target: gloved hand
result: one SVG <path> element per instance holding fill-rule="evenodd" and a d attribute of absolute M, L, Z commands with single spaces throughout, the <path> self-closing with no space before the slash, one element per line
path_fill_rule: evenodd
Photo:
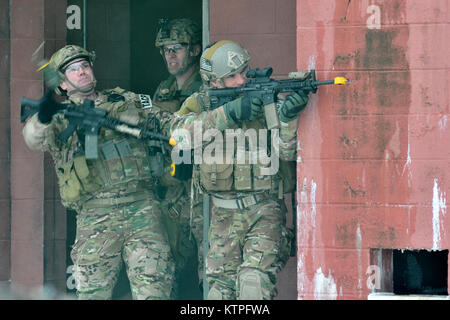
<path fill-rule="evenodd" d="M 255 119 L 261 116 L 263 112 L 263 101 L 258 98 L 250 98 L 246 96 L 235 99 L 223 105 L 223 106 L 227 119 L 230 123 L 235 124 L 242 121 L 250 121 Z"/>
<path fill-rule="evenodd" d="M 50 90 L 39 100 L 39 105 L 38 118 L 40 122 L 44 124 L 48 124 L 52 119 L 53 115 L 58 111 L 58 107 L 59 105 L 53 98 L 53 92 L 54 91 Z"/>
<path fill-rule="evenodd" d="M 281 121 L 286 123 L 296 118 L 298 113 L 306 107 L 309 98 L 307 94 L 300 90 L 299 92 L 295 92 L 287 96 L 286 99 L 280 109 L 280 113 L 279 117 Z"/>

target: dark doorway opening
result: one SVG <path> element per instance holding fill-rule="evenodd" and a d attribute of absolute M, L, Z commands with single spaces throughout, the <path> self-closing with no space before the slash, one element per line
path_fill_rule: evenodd
<path fill-rule="evenodd" d="M 133 92 L 150 94 L 152 96 L 157 87 L 160 82 L 169 76 L 159 51 L 155 46 L 155 42 L 158 26 L 158 19 L 163 18 L 173 19 L 176 18 L 190 18 L 202 25 L 202 0 L 192 0 L 188 1 L 182 0 L 160 1 L 130 0 L 130 18 L 131 62 L 131 87 Z"/>
<path fill-rule="evenodd" d="M 433 251 L 423 250 L 393 250 L 393 288 L 394 294 L 417 294 L 440 295 L 448 295 L 448 250 Z"/>

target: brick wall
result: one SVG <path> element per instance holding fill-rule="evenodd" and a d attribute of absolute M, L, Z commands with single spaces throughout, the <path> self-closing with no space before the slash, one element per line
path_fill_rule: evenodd
<path fill-rule="evenodd" d="M 366 299 L 369 292 L 366 271 L 373 260 L 370 253 L 382 248 L 437 249 L 448 249 L 450 245 L 448 230 L 450 219 L 446 211 L 446 195 L 449 190 L 449 151 L 447 147 L 450 131 L 447 125 L 449 110 L 449 61 L 445 54 L 449 49 L 448 38 L 449 24 L 448 1 L 426 1 L 407 0 L 385 1 L 353 1 L 297 0 L 297 65 L 299 69 L 315 67 L 319 79 L 328 79 L 342 74 L 353 80 L 349 87 L 321 87 L 299 119 L 298 170 L 298 239 L 298 298 L 317 299 L 325 298 Z"/>
<path fill-rule="evenodd" d="M 10 172 L 2 170 L 2 174 L 7 175 L 6 182 L 11 176 L 11 217 L 10 278 L 13 284 L 31 287 L 37 286 L 50 282 L 60 289 L 65 289 L 65 210 L 58 205 L 59 199 L 54 187 L 54 169 L 43 153 L 30 151 L 24 143 L 20 121 L 20 100 L 22 96 L 37 99 L 43 95 L 43 83 L 39 74 L 35 72 L 36 66 L 31 59 L 33 53 L 45 39 L 45 45 L 38 55 L 38 61 L 65 43 L 66 2 L 57 0 L 39 0 L 33 1 L 11 0 L 9 12 L 10 18 L 10 98 L 10 126 L 11 148 L 10 155 L 11 161 Z"/>

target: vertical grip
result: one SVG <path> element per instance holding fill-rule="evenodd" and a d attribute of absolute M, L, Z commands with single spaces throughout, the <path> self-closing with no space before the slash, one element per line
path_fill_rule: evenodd
<path fill-rule="evenodd" d="M 265 105 L 264 106 L 264 112 L 266 121 L 267 129 L 271 130 L 272 129 L 278 129 L 280 128 L 280 124 L 278 115 L 275 102 L 272 102 Z"/>

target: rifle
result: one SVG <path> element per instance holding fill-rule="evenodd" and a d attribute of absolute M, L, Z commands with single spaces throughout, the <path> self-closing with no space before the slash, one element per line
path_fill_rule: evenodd
<path fill-rule="evenodd" d="M 101 127 L 109 129 L 141 139 L 159 140 L 163 151 L 163 141 L 169 142 L 172 146 L 176 145 L 176 141 L 172 138 L 164 135 L 157 132 L 157 128 L 151 130 L 127 123 L 115 118 L 107 116 L 107 111 L 99 108 L 95 108 L 94 101 L 85 98 L 82 105 L 70 104 L 57 104 L 57 113 L 62 113 L 69 123 L 67 128 L 61 132 L 58 137 L 62 142 L 66 142 L 69 137 L 76 131 L 80 131 L 84 133 L 85 137 L 85 155 L 87 159 L 98 159 L 98 132 Z M 27 118 L 39 111 L 39 105 L 40 101 L 22 97 L 21 104 L 21 123 L 24 123 Z"/>
<path fill-rule="evenodd" d="M 307 94 L 310 92 L 316 93 L 319 86 L 332 84 L 341 85 L 345 85 L 351 82 L 344 77 L 336 77 L 332 80 L 320 81 L 316 79 L 315 69 L 307 73 L 301 72 L 290 72 L 289 79 L 277 80 L 270 78 L 273 70 L 270 66 L 261 70 L 257 68 L 248 70 L 246 76 L 249 79 L 244 86 L 235 88 L 212 88 L 208 90 L 211 103 L 211 109 L 214 109 L 222 105 L 235 99 L 241 95 L 246 95 L 252 98 L 258 98 L 262 100 L 264 104 L 264 109 L 266 121 L 268 129 L 274 129 L 280 127 L 277 111 L 275 103 L 277 99 L 277 94 L 285 92 L 302 91 Z"/>

